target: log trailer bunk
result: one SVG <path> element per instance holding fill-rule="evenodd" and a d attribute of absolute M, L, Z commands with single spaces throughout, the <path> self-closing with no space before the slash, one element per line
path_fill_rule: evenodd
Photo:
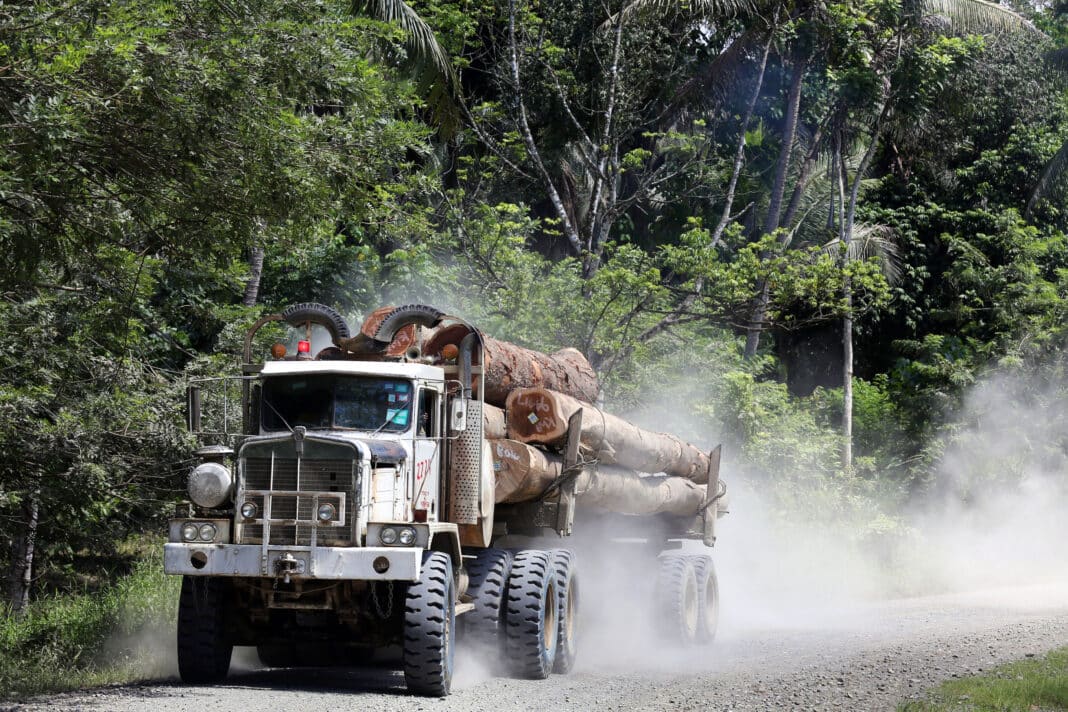
<path fill-rule="evenodd" d="M 211 684 L 226 677 L 234 645 L 255 646 L 264 665 L 284 666 L 356 660 L 386 646 L 401 645 L 405 682 L 412 693 L 441 697 L 450 693 L 458 617 L 466 639 L 505 661 L 511 673 L 528 679 L 569 672 L 575 664 L 579 586 L 574 554 L 565 548 L 510 548 L 519 537 L 571 534 L 576 512 L 576 477 L 597 466 L 581 460 L 581 411 L 570 417 L 560 476 L 535 502 L 496 504 L 494 454 L 484 431 L 486 336 L 461 320 L 424 305 L 387 309 L 354 337 L 338 312 L 319 304 L 299 304 L 258 320 L 245 337 L 242 391 L 242 434 L 229 445 L 202 446 L 188 482 L 189 499 L 170 522 L 165 554 L 165 572 L 183 576 L 176 633 L 180 676 L 186 683 Z M 666 552 L 659 555 L 658 611 L 680 642 L 710 642 L 716 627 L 718 593 L 711 558 Z M 697 538 L 712 546 L 717 515 L 723 511 L 717 449 L 708 477 L 708 500 L 694 517 L 669 517 L 674 538 Z M 284 344 L 271 346 L 271 358 L 254 364 L 254 336 L 270 322 L 282 322 L 300 333 L 296 356 L 287 356 Z M 189 387 L 188 420 L 192 431 L 200 432 L 200 384 Z M 326 328 L 334 344 L 313 356 L 310 349 L 314 324 Z M 428 354 L 419 334 L 453 335 Z"/>

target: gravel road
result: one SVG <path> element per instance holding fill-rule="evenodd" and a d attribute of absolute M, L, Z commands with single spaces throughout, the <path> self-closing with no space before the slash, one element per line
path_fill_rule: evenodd
<path fill-rule="evenodd" d="M 984 670 L 1002 662 L 1044 652 L 1068 643 L 1068 584 L 1049 584 L 878 602 L 797 607 L 786 617 L 748 614 L 724 619 L 714 647 L 678 652 L 655 644 L 642 628 L 618 617 L 622 611 L 600 608 L 601 619 L 585 637 L 579 669 L 570 676 L 531 681 L 491 677 L 477 660 L 461 655 L 455 692 L 446 700 L 407 697 L 400 672 L 384 667 L 361 670 L 258 670 L 241 654 L 226 684 L 210 688 L 189 687 L 170 680 L 56 696 L 17 706 L 12 710 L 143 710 L 203 712 L 238 709 L 339 710 L 699 710 L 886 710 L 944 679 Z"/>

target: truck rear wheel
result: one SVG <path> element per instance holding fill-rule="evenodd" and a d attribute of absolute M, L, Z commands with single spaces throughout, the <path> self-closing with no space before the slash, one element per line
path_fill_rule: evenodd
<path fill-rule="evenodd" d="M 408 690 L 416 694 L 443 697 L 450 693 L 453 670 L 455 626 L 455 586 L 451 560 L 447 553 L 428 551 L 423 554 L 422 570 L 419 580 L 409 584 L 406 594 L 404 623 L 403 662 L 404 675 Z"/>
<path fill-rule="evenodd" d="M 513 555 L 506 550 L 490 548 L 479 551 L 467 566 L 469 581 L 467 592 L 474 609 L 462 617 L 464 632 L 474 645 L 495 653 L 503 650 L 503 635 L 508 579 L 512 566 Z"/>
<path fill-rule="evenodd" d="M 714 640 L 718 625 L 718 610 L 719 606 L 718 583 L 712 557 L 701 555 L 692 557 L 698 588 L 698 621 L 696 639 L 699 643 L 710 643 Z"/>
<path fill-rule="evenodd" d="M 558 549 L 552 551 L 552 563 L 554 571 L 558 602 L 557 649 L 553 672 L 566 675 L 573 669 L 577 653 L 577 621 L 579 602 L 579 587 L 574 554 L 571 550 Z"/>
<path fill-rule="evenodd" d="M 224 579 L 215 578 L 184 576 L 182 582 L 179 604 L 177 631 L 177 648 L 179 673 L 183 682 L 191 684 L 210 684 L 218 682 L 225 678 L 229 669 L 233 648 L 225 626 L 225 613 L 228 584 Z"/>
<path fill-rule="evenodd" d="M 546 679 L 553 669 L 557 650 L 559 600 L 556 591 L 555 572 L 549 552 L 537 550 L 521 550 L 516 554 L 508 584 L 508 603 L 506 617 L 506 654 L 516 674 L 531 679 Z"/>
<path fill-rule="evenodd" d="M 690 644 L 696 641 L 700 607 L 698 585 L 694 566 L 688 557 L 672 554 L 661 556 L 658 579 L 658 604 L 665 624 L 664 629 L 672 640 L 686 644 Z"/>

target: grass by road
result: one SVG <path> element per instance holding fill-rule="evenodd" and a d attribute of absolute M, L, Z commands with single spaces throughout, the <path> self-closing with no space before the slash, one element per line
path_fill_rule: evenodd
<path fill-rule="evenodd" d="M 132 681 L 160 674 L 169 667 L 170 645 L 160 643 L 173 629 L 177 607 L 179 578 L 165 575 L 162 570 L 162 546 L 153 541 L 139 543 L 140 555 L 129 574 L 95 591 L 51 595 L 35 601 L 23 615 L 15 617 L 0 607 L 0 700 L 20 699 L 36 694 Z"/>
<path fill-rule="evenodd" d="M 903 703 L 898 712 L 934 712 L 967 710 L 977 712 L 997 712 L 1068 711 L 1068 647 L 1054 651 L 1043 657 L 1027 659 L 999 667 L 984 675 L 952 680 L 929 692 L 926 700 Z"/>

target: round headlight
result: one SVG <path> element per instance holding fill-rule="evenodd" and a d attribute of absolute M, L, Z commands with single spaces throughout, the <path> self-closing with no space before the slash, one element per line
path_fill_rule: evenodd
<path fill-rule="evenodd" d="M 217 531 L 215 526 L 209 523 L 200 526 L 199 531 L 199 537 L 201 541 L 208 542 L 214 541 Z"/>
<path fill-rule="evenodd" d="M 245 519 L 254 519 L 258 513 L 258 508 L 256 504 L 250 501 L 242 504 L 240 508 L 241 516 Z"/>
<path fill-rule="evenodd" d="M 199 506 L 207 508 L 215 508 L 226 502 L 230 496 L 232 484 L 231 474 L 228 468 L 219 463 L 207 462 L 199 465 L 190 473 L 188 484 L 188 492 L 193 502 Z"/>
<path fill-rule="evenodd" d="M 409 546 L 415 542 L 416 538 L 416 533 L 414 529 L 408 528 L 402 528 L 399 533 L 399 540 L 402 545 Z"/>
<path fill-rule="evenodd" d="M 195 541 L 199 535 L 199 527 L 194 523 L 188 522 L 181 526 L 181 536 L 183 541 Z"/>
<path fill-rule="evenodd" d="M 380 535 L 380 540 L 382 544 L 391 545 L 397 542 L 398 535 L 397 530 L 391 527 L 386 527 L 381 530 Z"/>
<path fill-rule="evenodd" d="M 328 522 L 334 519 L 336 515 L 336 509 L 333 504 L 325 503 L 319 506 L 317 513 L 319 521 L 324 522 Z"/>

